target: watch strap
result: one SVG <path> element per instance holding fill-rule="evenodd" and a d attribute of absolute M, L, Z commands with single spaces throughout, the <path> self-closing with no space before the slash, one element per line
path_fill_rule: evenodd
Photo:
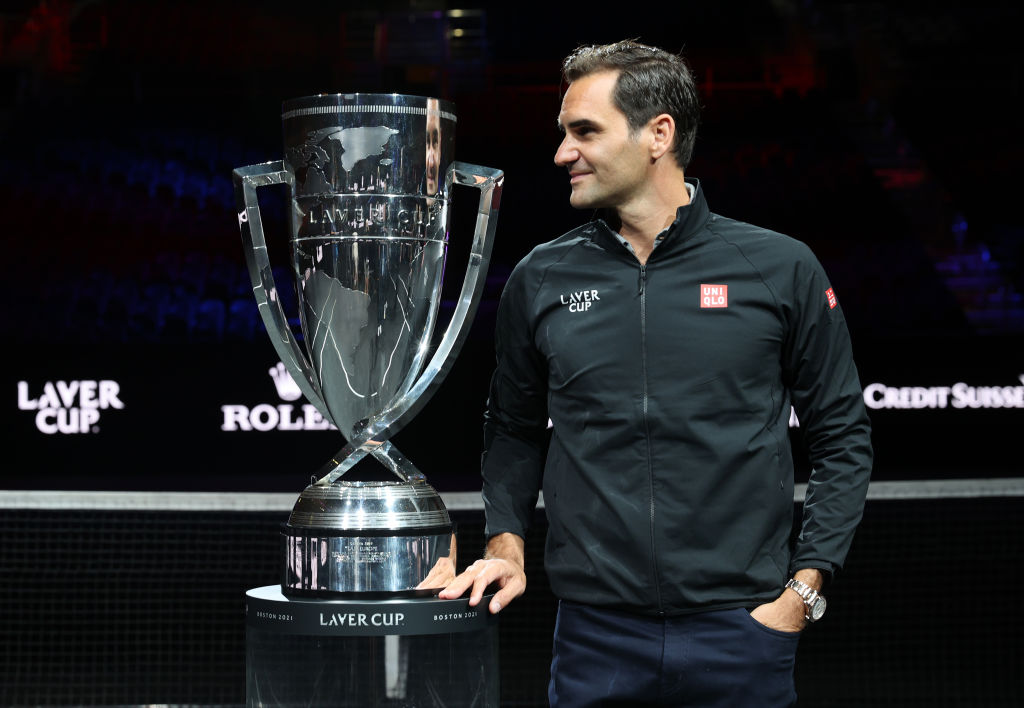
<path fill-rule="evenodd" d="M 812 609 L 815 603 L 820 598 L 823 602 L 824 598 L 816 589 L 794 578 L 790 578 L 784 587 L 794 590 L 801 598 L 805 606 L 805 619 L 814 622 L 817 618 L 812 616 Z"/>

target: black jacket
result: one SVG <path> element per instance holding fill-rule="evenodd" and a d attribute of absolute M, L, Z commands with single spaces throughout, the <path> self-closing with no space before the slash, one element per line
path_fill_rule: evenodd
<path fill-rule="evenodd" d="M 809 566 L 831 572 L 841 566 L 862 513 L 871 465 L 870 431 L 844 317 L 824 271 L 807 246 L 785 236 L 710 213 L 698 183 L 694 195 L 643 267 L 602 221 L 592 222 L 533 250 L 512 272 L 500 302 L 496 335 L 497 367 L 492 380 L 485 427 L 484 492 L 488 537 L 505 531 L 524 535 L 541 485 L 549 524 L 545 563 L 553 591 L 561 598 L 649 614 L 672 614 L 757 604 L 777 598 L 792 570 Z M 791 550 L 794 472 L 788 432 L 792 403 L 804 430 L 813 467 L 799 540 Z M 547 420 L 553 423 L 549 448 L 544 448 Z"/>

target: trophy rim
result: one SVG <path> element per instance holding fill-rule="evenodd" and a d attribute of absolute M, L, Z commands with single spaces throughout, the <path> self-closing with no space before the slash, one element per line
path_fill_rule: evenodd
<path fill-rule="evenodd" d="M 282 101 L 282 113 L 286 113 L 290 110 L 311 106 L 350 105 L 362 105 L 354 101 L 362 100 L 379 103 L 388 102 L 401 106 L 404 102 L 396 99 L 403 99 L 421 102 L 424 108 L 428 100 L 436 100 L 440 111 L 452 114 L 453 118 L 456 112 L 456 104 L 452 101 L 438 97 L 415 94 L 368 92 L 327 92 L 289 98 Z M 375 103 L 365 103 L 369 106 Z"/>

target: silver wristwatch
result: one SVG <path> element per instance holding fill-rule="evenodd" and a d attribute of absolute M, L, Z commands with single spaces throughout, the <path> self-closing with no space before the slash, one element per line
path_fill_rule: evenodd
<path fill-rule="evenodd" d="M 805 618 L 810 622 L 816 622 L 824 615 L 827 603 L 824 597 L 816 590 L 801 581 L 792 578 L 787 581 L 785 588 L 793 589 L 801 597 L 805 605 Z"/>

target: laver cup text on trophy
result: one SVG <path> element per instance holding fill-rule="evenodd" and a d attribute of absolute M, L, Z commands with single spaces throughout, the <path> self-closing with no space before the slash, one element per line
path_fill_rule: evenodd
<path fill-rule="evenodd" d="M 336 596 L 351 593 L 428 594 L 444 584 L 438 571 L 454 555 L 451 520 L 437 492 L 388 440 L 427 403 L 453 364 L 480 301 L 493 240 L 503 179 L 501 171 L 452 161 L 456 120 L 453 104 L 436 99 L 395 94 L 335 94 L 294 99 L 283 103 L 284 160 L 235 169 L 236 204 L 247 264 L 259 310 L 279 356 L 304 394 L 343 434 L 348 442 L 300 495 L 284 529 L 283 593 L 288 596 Z M 290 244 L 305 350 L 293 336 L 275 284 L 257 202 L 257 187 L 285 183 L 290 193 Z M 449 204 L 452 185 L 469 185 L 481 191 L 470 257 L 454 314 L 435 349 L 432 345 L 448 242 Z M 388 470 L 387 481 L 346 481 L 342 476 L 369 453 Z"/>

